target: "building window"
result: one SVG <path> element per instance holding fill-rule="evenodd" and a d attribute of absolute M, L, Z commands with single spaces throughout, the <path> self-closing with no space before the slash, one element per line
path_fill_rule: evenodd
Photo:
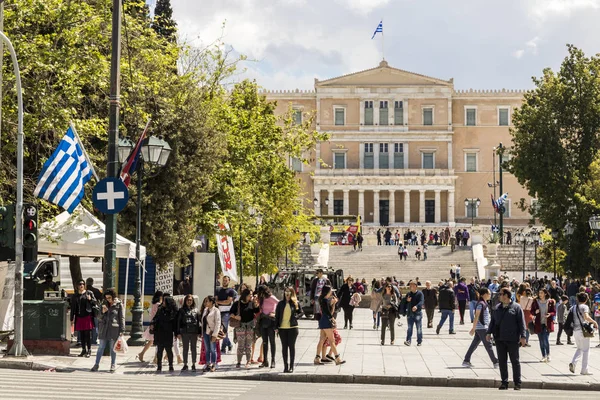
<path fill-rule="evenodd" d="M 293 171 L 298 172 L 302 172 L 302 168 L 303 164 L 301 159 L 296 157 L 292 157 L 291 160 L 291 167 Z"/>
<path fill-rule="evenodd" d="M 339 199 L 341 200 L 334 200 L 333 209 L 334 207 L 334 215 L 343 215 L 343 200 Z"/>
<path fill-rule="evenodd" d="M 478 216 L 478 209 L 476 201 L 476 199 L 468 199 L 470 200 L 465 207 L 465 214 L 467 218 L 477 218 Z"/>
<path fill-rule="evenodd" d="M 363 164 L 365 169 L 373 169 L 374 167 L 374 160 L 373 143 L 365 143 L 364 146 L 364 159 Z"/>
<path fill-rule="evenodd" d="M 394 146 L 394 169 L 403 169 L 404 167 L 404 154 L 403 143 L 395 143 Z"/>
<path fill-rule="evenodd" d="M 343 108 L 335 108 L 335 125 L 337 126 L 341 126 L 345 125 L 345 109 Z"/>
<path fill-rule="evenodd" d="M 404 120 L 403 116 L 404 111 L 403 106 L 403 102 L 401 101 L 395 101 L 394 104 L 394 124 L 397 125 L 404 125 Z"/>
<path fill-rule="evenodd" d="M 427 108 L 423 108 L 423 125 L 433 125 L 433 108 L 431 107 L 425 107 Z"/>
<path fill-rule="evenodd" d="M 465 153 L 465 171 L 468 172 L 476 172 L 477 170 L 477 153 Z"/>
<path fill-rule="evenodd" d="M 300 110 L 294 110 L 293 121 L 294 119 L 294 124 L 299 125 L 303 124 L 302 123 L 302 111 Z"/>
<path fill-rule="evenodd" d="M 334 152 L 334 169 L 344 169 L 346 168 L 345 163 L 345 158 L 346 154 L 343 152 Z"/>
<path fill-rule="evenodd" d="M 382 169 L 388 169 L 389 167 L 389 144 L 387 143 L 380 143 L 379 146 L 379 168 Z"/>
<path fill-rule="evenodd" d="M 466 108 L 465 111 L 465 125 L 468 126 L 476 126 L 476 118 L 477 112 L 476 108 Z"/>
<path fill-rule="evenodd" d="M 498 122 L 499 126 L 509 126 L 509 109 L 508 107 L 498 108 Z"/>
<path fill-rule="evenodd" d="M 434 153 L 432 152 L 423 152 L 422 155 L 422 168 L 425 169 L 433 169 L 435 168 L 435 164 Z"/>
<path fill-rule="evenodd" d="M 367 125 L 373 125 L 373 101 L 365 101 L 364 104 L 365 107 L 364 112 L 364 124 Z"/>
<path fill-rule="evenodd" d="M 379 116 L 379 125 L 388 125 L 389 123 L 388 102 L 389 101 L 380 101 Z"/>

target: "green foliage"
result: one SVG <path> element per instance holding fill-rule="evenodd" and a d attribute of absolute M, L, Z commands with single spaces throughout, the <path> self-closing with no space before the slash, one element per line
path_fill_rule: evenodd
<path fill-rule="evenodd" d="M 563 249 L 559 247 L 559 242 L 557 242 L 556 248 L 556 252 L 554 252 L 555 249 L 553 240 L 550 231 L 545 231 L 540 234 L 540 237 L 544 245 L 538 247 L 537 254 L 538 259 L 537 260 L 538 270 L 542 271 L 549 272 L 549 276 L 553 276 L 554 270 L 554 262 L 556 258 L 556 266 L 557 276 L 561 276 L 565 275 L 568 269 L 568 261 L 567 254 Z"/>
<path fill-rule="evenodd" d="M 510 170 L 517 178 L 520 184 L 527 188 L 529 195 L 539 200 L 534 214 L 546 225 L 561 230 L 568 220 L 574 225 L 576 240 L 572 240 L 573 271 L 578 277 L 587 274 L 589 246 L 591 236 L 587 220 L 594 210 L 584 195 L 584 184 L 592 179 L 590 167 L 600 148 L 599 132 L 600 128 L 600 59 L 596 56 L 587 58 L 582 51 L 569 44 L 568 53 L 558 73 L 546 68 L 541 78 L 533 78 L 536 88 L 525 95 L 523 105 L 513 114 L 513 144 L 511 152 L 514 156 L 509 163 Z M 562 248 L 566 248 L 566 241 L 562 238 L 559 244 Z"/>
<path fill-rule="evenodd" d="M 151 27 L 156 31 L 156 33 L 172 43 L 176 40 L 176 33 L 177 31 L 176 24 L 172 17 L 173 11 L 169 0 L 157 0 L 156 6 L 154 12 L 154 20 Z"/>

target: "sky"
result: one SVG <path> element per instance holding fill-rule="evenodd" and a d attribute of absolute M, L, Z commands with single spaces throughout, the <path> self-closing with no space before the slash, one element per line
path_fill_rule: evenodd
<path fill-rule="evenodd" d="M 454 78 L 455 89 L 528 89 L 533 87 L 531 76 L 541 76 L 543 68 L 557 69 L 567 53 L 566 43 L 574 44 L 588 55 L 600 53 L 600 0 L 504 0 L 500 1 L 478 0 L 171 0 L 181 41 L 202 47 L 213 43 L 220 38 L 238 54 L 245 54 L 249 60 L 243 64 L 245 71 L 238 77 L 255 79 L 265 89 L 314 89 L 314 78 L 325 79 L 376 67 L 382 59 L 382 40 L 384 55 L 390 66 L 442 79 Z M 382 19 L 384 38 L 379 34 L 372 40 L 372 34 Z"/>

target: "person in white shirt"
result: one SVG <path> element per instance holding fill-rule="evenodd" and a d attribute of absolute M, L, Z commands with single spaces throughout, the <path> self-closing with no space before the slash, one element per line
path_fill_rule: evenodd
<path fill-rule="evenodd" d="M 570 312 L 573 313 L 573 334 L 577 348 L 569 367 L 570 372 L 574 373 L 579 359 L 582 358 L 581 375 L 592 375 L 588 370 L 588 361 L 590 345 L 590 338 L 584 336 L 582 327 L 585 322 L 587 322 L 595 326 L 596 330 L 598 329 L 598 323 L 591 318 L 589 308 L 587 305 L 588 297 L 587 293 L 577 293 L 577 298 L 578 304 L 572 308 Z"/>

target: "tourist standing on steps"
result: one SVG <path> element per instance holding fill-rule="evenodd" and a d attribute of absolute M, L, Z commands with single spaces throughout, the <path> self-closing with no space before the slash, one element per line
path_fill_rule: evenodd
<path fill-rule="evenodd" d="M 109 289 L 104 291 L 104 301 L 101 310 L 101 315 L 99 319 L 99 328 L 98 337 L 100 342 L 97 351 L 95 364 L 91 370 L 94 372 L 98 370 L 100 361 L 106 347 L 109 345 L 111 360 L 110 372 L 114 372 L 116 368 L 116 353 L 114 349 L 115 342 L 122 336 L 125 329 L 125 321 L 124 312 L 122 304 L 116 295 L 113 289 Z"/>
<path fill-rule="evenodd" d="M 591 318 L 589 308 L 587 304 L 588 300 L 588 296 L 587 293 L 578 293 L 576 297 L 578 304 L 572 308 L 570 312 L 573 313 L 573 334 L 577 348 L 577 349 L 569 366 L 569 370 L 574 374 L 580 357 L 582 360 L 581 375 L 592 375 L 588 370 L 588 361 L 590 345 L 590 337 L 584 337 L 582 325 L 587 322 L 593 325 L 598 331 L 598 323 Z"/>
<path fill-rule="evenodd" d="M 197 353 L 197 349 L 198 339 L 201 334 L 201 316 L 199 310 L 196 306 L 193 296 L 191 294 L 187 294 L 184 299 L 183 304 L 178 313 L 177 322 L 177 332 L 178 338 L 183 342 L 183 364 L 182 371 L 188 371 L 188 354 L 191 349 L 192 361 L 192 371 L 196 371 Z"/>
<path fill-rule="evenodd" d="M 554 300 L 549 297 L 549 293 L 547 289 L 543 288 L 539 290 L 537 299 L 532 302 L 531 313 L 534 319 L 534 331 L 538 336 L 542 357 L 541 362 L 550 362 L 550 351 L 549 334 L 554 331 L 554 317 L 556 313 Z"/>
<path fill-rule="evenodd" d="M 459 307 L 460 325 L 464 325 L 464 316 L 466 308 L 466 304 L 470 301 L 469 294 L 469 290 L 466 284 L 466 279 L 464 278 L 460 278 L 459 282 L 454 288 L 455 293 L 458 303 Z"/>
<path fill-rule="evenodd" d="M 426 261 L 427 259 L 428 248 L 428 244 L 426 242 L 423 246 L 423 261 Z"/>
<path fill-rule="evenodd" d="M 427 318 L 427 328 L 433 328 L 433 318 L 435 310 L 438 304 L 438 297 L 436 289 L 432 287 L 430 281 L 426 281 L 425 286 L 427 287 L 423 291 L 424 298 L 424 302 Z"/>
<path fill-rule="evenodd" d="M 491 342 L 486 340 L 487 328 L 488 330 L 491 319 L 488 303 L 487 303 L 491 297 L 491 292 L 486 288 L 480 288 L 476 295 L 477 297 L 475 309 L 475 317 L 472 328 L 469 333 L 472 336 L 474 336 L 473 340 L 464 358 L 463 367 L 474 368 L 470 361 L 472 355 L 482 341 L 489 357 L 493 364 L 494 368 L 498 368 L 499 364 L 493 350 Z"/>
<path fill-rule="evenodd" d="M 464 229 L 462 234 L 463 242 L 463 246 L 468 246 L 468 242 L 470 237 L 469 231 L 468 233 L 467 229 Z"/>
<path fill-rule="evenodd" d="M 358 248 L 362 253 L 363 248 L 363 244 L 364 238 L 360 232 L 358 232 L 357 235 L 355 242 L 358 244 Z"/>
<path fill-rule="evenodd" d="M 414 324 L 416 326 L 417 334 L 417 346 L 421 346 L 423 338 L 422 333 L 422 309 L 424 302 L 423 292 L 417 290 L 417 281 L 412 281 L 409 283 L 410 291 L 406 296 L 406 311 L 408 327 L 407 328 L 407 340 L 403 343 L 407 346 L 411 345 Z"/>
<path fill-rule="evenodd" d="M 336 321 L 334 316 L 335 306 L 337 299 L 333 294 L 331 286 L 327 286 L 323 287 L 319 300 L 322 311 L 322 315 L 319 321 L 320 339 L 316 351 L 317 354 L 314 361 L 314 365 L 323 365 L 321 358 L 321 354 L 324 342 L 327 339 L 333 352 L 336 365 L 340 365 L 345 363 L 338 353 L 335 343 L 334 330 L 336 326 Z"/>
<path fill-rule="evenodd" d="M 381 317 L 381 305 L 382 301 L 381 294 L 381 283 L 376 280 L 372 287 L 370 308 L 373 314 L 373 330 L 379 329 L 380 325 Z"/>
<path fill-rule="evenodd" d="M 461 277 L 461 268 L 460 264 L 457 264 L 455 270 L 456 280 L 459 281 L 460 281 Z"/>
<path fill-rule="evenodd" d="M 521 368 L 519 358 L 519 346 L 524 346 L 526 342 L 525 332 L 526 330 L 523 313 L 521 307 L 517 303 L 512 300 L 512 294 L 509 288 L 502 288 L 499 292 L 499 297 L 500 303 L 494 311 L 487 331 L 486 340 L 490 342 L 493 334 L 497 350 L 501 377 L 502 382 L 499 389 L 504 390 L 508 389 L 508 358 L 510 357 L 513 372 L 514 390 L 521 390 Z"/>
<path fill-rule="evenodd" d="M 381 229 L 378 229 L 377 232 L 376 237 L 377 235 L 377 245 L 380 246 L 382 245 L 382 234 Z"/>
<path fill-rule="evenodd" d="M 391 345 L 394 345 L 395 335 L 395 322 L 399 304 L 399 300 L 395 292 L 393 287 L 390 283 L 386 283 L 382 296 L 381 315 L 382 324 L 381 329 L 381 345 L 384 345 L 386 326 L 390 331 Z"/>
<path fill-rule="evenodd" d="M 454 327 L 455 300 L 455 294 L 453 290 L 453 285 L 452 281 L 448 281 L 445 285 L 440 288 L 438 299 L 439 303 L 439 308 L 442 314 L 440 321 L 436 329 L 436 334 L 439 334 L 442 327 L 447 319 L 449 318 L 449 334 L 455 334 Z"/>
<path fill-rule="evenodd" d="M 297 300 L 294 287 L 287 287 L 284 293 L 284 299 L 277 304 L 275 314 L 275 321 L 276 331 L 281 339 L 284 367 L 284 373 L 292 373 L 295 365 L 295 346 L 298 335 L 298 326 L 297 317 L 302 314 L 302 309 Z M 289 365 L 288 362 L 288 351 L 289 353 Z"/>
<path fill-rule="evenodd" d="M 352 323 L 352 319 L 354 308 L 355 307 L 350 305 L 351 298 L 355 291 L 353 286 L 354 280 L 351 275 L 346 278 L 345 282 L 338 291 L 337 296 L 339 300 L 340 308 L 344 309 L 344 329 L 348 329 L 348 324 L 351 330 L 353 328 Z"/>

